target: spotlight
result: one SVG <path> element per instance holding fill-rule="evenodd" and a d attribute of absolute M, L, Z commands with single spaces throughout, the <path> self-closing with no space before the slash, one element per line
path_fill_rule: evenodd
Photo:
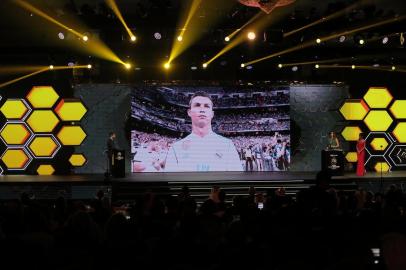
<path fill-rule="evenodd" d="M 49 68 L 49 69 L 53 70 L 51 69 L 54 69 L 54 66 L 52 65 L 50 65 Z"/>
<path fill-rule="evenodd" d="M 87 38 L 89 37 L 85 35 L 82 37 L 83 41 L 87 42 L 89 38 Z"/>
<path fill-rule="evenodd" d="M 256 34 L 255 33 L 251 31 L 251 33 L 250 31 L 247 35 L 247 38 L 250 40 L 254 40 L 256 38 Z"/>
<path fill-rule="evenodd" d="M 90 65 L 89 63 L 87 66 L 88 69 L 91 69 L 92 67 L 91 63 Z"/>
<path fill-rule="evenodd" d="M 202 66 L 203 68 L 207 68 L 208 64 L 207 63 L 203 63 Z"/>
<path fill-rule="evenodd" d="M 360 45 L 363 45 L 365 43 L 364 39 L 360 39 L 359 42 Z"/>
<path fill-rule="evenodd" d="M 320 64 L 316 64 L 315 67 L 317 69 L 319 69 L 320 66 L 318 65 Z"/>
<path fill-rule="evenodd" d="M 292 69 L 293 73 L 294 72 L 298 71 L 298 66 L 293 66 Z"/>
<path fill-rule="evenodd" d="M 229 42 L 230 40 L 230 39 L 227 35 L 224 40 L 226 41 L 224 42 Z"/>
<path fill-rule="evenodd" d="M 135 42 L 137 38 L 135 37 L 137 36 L 132 35 L 131 38 L 131 42 Z"/>
<path fill-rule="evenodd" d="M 381 66 L 377 63 L 373 64 L 373 67 L 379 67 Z"/>
<path fill-rule="evenodd" d="M 245 64 L 243 63 L 241 63 L 240 67 L 243 68 L 245 67 Z"/>
<path fill-rule="evenodd" d="M 352 65 L 351 68 L 354 69 L 357 67 L 354 65 Z"/>
<path fill-rule="evenodd" d="M 154 38 L 158 40 L 160 40 L 162 37 L 161 33 L 157 32 L 155 33 L 154 34 Z"/>
<path fill-rule="evenodd" d="M 321 39 L 319 38 L 317 38 L 316 41 L 317 44 L 320 44 L 321 43 Z"/>
<path fill-rule="evenodd" d="M 58 34 L 58 38 L 62 40 L 64 40 L 65 36 L 64 37 L 64 33 L 60 32 Z"/>
<path fill-rule="evenodd" d="M 183 37 L 182 36 L 178 36 L 177 39 L 180 43 L 183 39 Z"/>
<path fill-rule="evenodd" d="M 164 68 L 167 69 L 171 68 L 170 67 L 170 63 L 168 62 L 164 64 Z"/>
<path fill-rule="evenodd" d="M 396 68 L 397 67 L 393 66 L 391 67 L 392 71 L 396 70 Z"/>
<path fill-rule="evenodd" d="M 284 66 L 282 64 L 278 64 L 278 68 L 282 68 Z"/>
<path fill-rule="evenodd" d="M 68 62 L 68 64 L 66 64 L 70 67 L 73 67 L 75 64 L 72 62 Z"/>
<path fill-rule="evenodd" d="M 124 65 L 126 69 L 130 69 L 132 65 L 129 63 L 125 63 L 125 65 Z"/>
<path fill-rule="evenodd" d="M 197 67 L 195 66 L 193 66 L 189 69 L 193 70 L 197 70 Z"/>
<path fill-rule="evenodd" d="M 387 44 L 389 40 L 389 39 L 386 35 L 382 40 L 382 44 Z"/>
<path fill-rule="evenodd" d="M 250 65 L 245 68 L 248 70 L 250 70 L 254 67 Z"/>
<path fill-rule="evenodd" d="M 339 42 L 342 43 L 346 40 L 346 37 L 343 35 L 339 37 Z"/>

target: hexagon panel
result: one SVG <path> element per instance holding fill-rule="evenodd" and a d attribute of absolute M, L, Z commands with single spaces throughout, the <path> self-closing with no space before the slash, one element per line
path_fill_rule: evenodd
<path fill-rule="evenodd" d="M 357 152 L 348 152 L 345 157 L 348 162 L 353 162 L 353 163 L 357 162 Z"/>
<path fill-rule="evenodd" d="M 365 123 L 368 127 L 370 131 L 385 131 L 389 128 L 393 121 L 391 117 L 388 113 L 387 111 L 381 110 L 371 110 L 365 118 L 364 121 Z"/>
<path fill-rule="evenodd" d="M 369 106 L 369 107 L 374 109 L 379 108 L 383 109 L 387 107 L 390 103 L 392 101 L 393 97 L 386 87 L 370 87 L 364 97 L 364 101 L 365 100 Z"/>
<path fill-rule="evenodd" d="M 390 165 L 386 162 L 377 162 L 375 166 L 374 167 L 375 171 L 377 172 L 381 172 L 382 169 L 382 172 L 389 172 L 390 170 Z"/>
<path fill-rule="evenodd" d="M 38 175 L 52 175 L 55 171 L 55 170 L 52 165 L 44 164 L 43 164 L 39 166 L 37 170 Z"/>
<path fill-rule="evenodd" d="M 406 100 L 395 100 L 391 107 L 390 106 L 390 110 L 393 116 L 397 119 L 406 119 Z"/>
<path fill-rule="evenodd" d="M 343 116 L 346 120 L 363 120 L 365 116 L 369 111 L 369 109 L 366 103 L 362 100 L 347 100 L 341 107 L 339 111 Z"/>
<path fill-rule="evenodd" d="M 83 104 L 80 100 L 76 99 L 62 99 L 59 103 L 55 109 L 55 111 L 58 115 L 62 121 L 80 121 L 86 113 L 87 111 L 86 107 Z"/>
<path fill-rule="evenodd" d="M 5 143 L 7 145 L 23 145 L 28 140 L 31 135 L 31 133 L 27 126 L 23 123 L 18 123 L 8 122 L 10 123 L 6 123 L 0 133 L 1 138 Z"/>
<path fill-rule="evenodd" d="M 359 137 L 359 134 L 363 132 L 362 131 L 358 126 L 348 126 L 343 129 L 342 133 L 341 133 L 345 140 L 348 141 L 357 141 Z"/>
<path fill-rule="evenodd" d="M 64 145 L 68 145 L 77 146 L 81 144 L 86 137 L 87 136 L 86 134 L 80 126 L 63 126 L 57 135 L 58 138 L 60 142 Z"/>
<path fill-rule="evenodd" d="M 375 151 L 384 151 L 388 146 L 389 145 L 387 140 L 385 139 L 387 138 L 374 138 L 371 142 L 370 144 Z"/>
<path fill-rule="evenodd" d="M 20 120 L 24 118 L 31 110 L 29 106 L 24 100 L 20 99 L 9 99 L 1 106 L 0 110 L 3 114 L 8 120 Z"/>
<path fill-rule="evenodd" d="M 60 145 L 55 138 L 51 135 L 42 135 L 38 136 L 38 134 L 28 145 L 28 149 L 30 150 L 34 157 L 39 158 L 52 158 L 57 152 L 61 146 Z"/>
<path fill-rule="evenodd" d="M 69 162 L 70 162 L 72 166 L 78 167 L 83 166 L 86 162 L 86 157 L 82 154 L 72 154 L 70 158 L 69 157 Z"/>
<path fill-rule="evenodd" d="M 21 148 L 8 148 L 3 154 L 1 158 L 8 170 L 24 170 L 32 160 L 31 156 L 23 149 Z"/>
<path fill-rule="evenodd" d="M 35 133 L 43 133 L 52 132 L 56 126 L 59 122 L 59 120 L 52 110 L 34 110 L 31 114 L 27 119 L 26 121 Z"/>
<path fill-rule="evenodd" d="M 406 143 L 406 122 L 399 122 L 393 131 L 393 134 L 398 142 L 402 143 Z"/>
<path fill-rule="evenodd" d="M 59 96 L 53 88 L 54 87 L 48 86 L 36 86 L 31 89 L 26 98 L 35 109 L 42 108 L 52 108 L 54 104 L 55 104 L 59 97 Z"/>

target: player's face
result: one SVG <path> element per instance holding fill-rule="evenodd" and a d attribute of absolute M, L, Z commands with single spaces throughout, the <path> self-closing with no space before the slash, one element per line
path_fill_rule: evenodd
<path fill-rule="evenodd" d="M 196 124 L 200 127 L 203 127 L 211 123 L 211 121 L 214 115 L 213 109 L 213 105 L 210 99 L 206 97 L 198 96 L 196 96 L 192 101 L 189 109 L 188 110 L 188 115 L 191 119 L 192 120 L 192 124 Z"/>

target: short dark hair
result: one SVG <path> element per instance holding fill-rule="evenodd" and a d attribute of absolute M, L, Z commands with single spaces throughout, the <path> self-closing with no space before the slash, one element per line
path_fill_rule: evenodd
<path fill-rule="evenodd" d="M 196 97 L 198 97 L 199 96 L 208 98 L 212 103 L 212 106 L 213 104 L 214 106 L 213 101 L 210 96 L 210 95 L 203 91 L 198 91 L 194 93 L 191 97 L 189 101 L 189 109 L 191 106 L 192 100 Z"/>

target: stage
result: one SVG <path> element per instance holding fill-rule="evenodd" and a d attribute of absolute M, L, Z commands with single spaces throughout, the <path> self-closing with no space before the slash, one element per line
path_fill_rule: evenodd
<path fill-rule="evenodd" d="M 60 195 L 72 199 L 92 199 L 98 190 L 102 189 L 114 200 L 130 200 L 148 191 L 164 195 L 175 195 L 179 193 L 183 186 L 187 185 L 191 193 L 198 201 L 207 197 L 212 186 L 217 185 L 224 189 L 229 197 L 236 195 L 246 195 L 249 187 L 254 186 L 260 192 L 283 187 L 287 193 L 293 196 L 301 190 L 309 188 L 314 185 L 317 172 L 226 172 L 209 172 L 205 173 L 145 173 L 129 174 L 122 178 L 111 178 L 106 180 L 103 174 L 59 175 L 44 176 L 32 175 L 6 175 L 0 176 L 0 199 L 18 199 L 22 192 L 27 192 L 41 199 L 53 199 Z M 396 171 L 381 174 L 374 172 L 369 172 L 363 177 L 358 177 L 353 173 L 346 173 L 342 176 L 334 176 L 329 184 L 336 189 L 348 191 L 354 190 L 360 187 L 376 192 L 385 190 L 391 184 L 403 185 L 406 180 L 406 171 Z"/>

